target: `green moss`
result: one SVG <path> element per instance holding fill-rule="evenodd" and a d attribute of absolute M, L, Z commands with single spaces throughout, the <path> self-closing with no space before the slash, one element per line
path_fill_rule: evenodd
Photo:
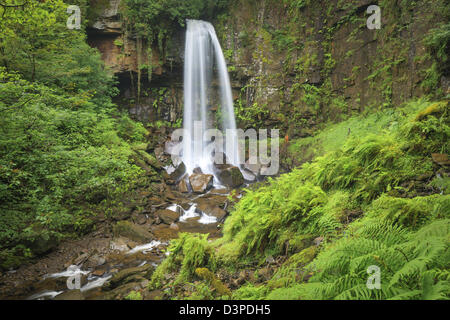
<path fill-rule="evenodd" d="M 207 240 L 208 234 L 198 234 L 180 233 L 178 239 L 172 240 L 168 249 L 169 255 L 158 267 L 153 274 L 151 281 L 149 285 L 152 288 L 160 288 L 164 283 L 166 273 L 167 274 L 176 271 L 178 274 L 175 283 L 183 283 L 191 280 L 195 274 L 195 269 L 204 267 L 214 271 L 216 270 L 216 260 L 214 251 L 211 245 Z"/>
<path fill-rule="evenodd" d="M 219 297 L 224 296 L 231 296 L 231 292 L 211 271 L 206 268 L 198 268 L 195 270 L 195 274 L 208 283 L 214 290 Z"/>

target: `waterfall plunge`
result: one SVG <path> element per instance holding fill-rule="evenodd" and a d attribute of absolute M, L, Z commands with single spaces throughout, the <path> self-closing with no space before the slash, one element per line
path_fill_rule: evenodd
<path fill-rule="evenodd" d="M 209 112 L 212 104 L 218 105 L 213 96 L 213 65 L 217 67 L 217 76 L 220 92 L 220 106 L 222 121 L 222 131 L 229 161 L 234 165 L 239 165 L 239 159 L 237 138 L 230 81 L 224 56 L 213 26 L 208 22 L 196 20 L 187 20 L 187 26 L 185 50 L 184 75 L 184 115 L 183 124 L 185 131 L 185 135 L 183 139 L 183 153 L 182 158 L 190 174 L 195 167 L 200 167 L 204 173 L 212 173 L 212 156 L 206 152 L 209 141 L 204 136 L 205 131 L 210 128 Z"/>

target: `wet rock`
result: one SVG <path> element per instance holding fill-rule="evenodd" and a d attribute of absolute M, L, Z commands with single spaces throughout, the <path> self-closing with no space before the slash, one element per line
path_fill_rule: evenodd
<path fill-rule="evenodd" d="M 230 188 L 235 188 L 241 186 L 244 182 L 244 178 L 239 168 L 231 165 L 219 165 L 221 166 L 216 166 L 216 170 L 218 171 L 218 177 L 221 183 Z"/>
<path fill-rule="evenodd" d="M 114 236 L 118 237 L 121 236 L 125 237 L 138 242 L 148 242 L 153 239 L 153 236 L 143 227 L 128 221 L 120 221 L 116 223 L 113 229 Z"/>
<path fill-rule="evenodd" d="M 174 211 L 166 209 L 164 209 L 156 212 L 156 215 L 159 217 L 162 222 L 169 225 L 177 221 L 178 221 L 180 214 Z"/>
<path fill-rule="evenodd" d="M 175 223 L 172 223 L 170 226 L 171 229 L 178 231 L 179 230 L 179 226 Z"/>
<path fill-rule="evenodd" d="M 127 241 L 123 238 L 119 238 L 112 241 L 110 243 L 110 249 L 113 250 L 123 251 L 127 251 L 131 248 L 127 245 Z"/>
<path fill-rule="evenodd" d="M 74 289 L 76 290 L 70 290 L 58 295 L 53 299 L 55 300 L 83 300 L 85 299 L 82 293 L 79 289 Z"/>
<path fill-rule="evenodd" d="M 225 217 L 227 214 L 228 213 L 224 210 L 218 207 L 214 207 L 212 211 L 208 214 L 211 215 L 217 218 L 218 221 L 222 221 Z"/>
<path fill-rule="evenodd" d="M 207 174 L 193 174 L 189 177 L 189 181 L 193 191 L 196 193 L 203 193 L 213 186 L 213 175 Z"/>
<path fill-rule="evenodd" d="M 155 268 L 148 264 L 142 266 L 138 267 L 129 268 L 121 270 L 114 274 L 107 284 L 104 287 L 105 290 L 110 290 L 127 283 L 131 282 L 137 278 L 131 276 L 139 275 L 144 279 L 149 279 L 154 269 Z"/>
<path fill-rule="evenodd" d="M 75 259 L 74 258 L 73 264 L 76 265 L 80 265 L 86 261 L 89 257 L 89 254 L 88 253 L 84 253 L 80 255 Z"/>
<path fill-rule="evenodd" d="M 198 198 L 194 200 L 194 203 L 196 203 L 198 207 L 203 207 L 208 206 L 212 209 L 215 205 L 221 207 L 222 209 L 227 201 L 227 196 L 223 195 L 217 195 L 209 193 L 205 195 Z"/>
<path fill-rule="evenodd" d="M 170 228 L 168 225 L 164 224 L 160 224 L 153 227 L 152 231 L 156 238 L 162 241 L 164 241 L 172 239 L 177 237 L 178 235 L 178 231 Z"/>
<path fill-rule="evenodd" d="M 106 263 L 106 259 L 98 254 L 93 254 L 95 255 L 90 256 L 86 262 L 85 266 L 89 268 L 90 267 L 95 267 L 100 266 Z"/>
<path fill-rule="evenodd" d="M 250 171 L 246 169 L 242 169 L 244 170 L 241 170 L 241 172 L 243 176 L 245 181 L 252 182 L 256 181 L 256 176 Z"/>
<path fill-rule="evenodd" d="M 215 189 L 211 190 L 211 193 L 220 194 L 228 194 L 229 192 L 229 190 L 225 188 L 220 188 L 222 189 Z"/>
<path fill-rule="evenodd" d="M 137 224 L 142 225 L 146 223 L 147 221 L 147 219 L 145 215 L 144 214 L 140 214 L 136 217 L 135 221 Z"/>
<path fill-rule="evenodd" d="M 189 191 L 188 185 L 185 179 L 181 179 L 177 186 L 177 190 L 180 192 L 184 193 L 188 193 Z"/>
<path fill-rule="evenodd" d="M 211 203 L 207 201 L 202 201 L 197 204 L 197 209 L 202 212 L 208 215 L 216 217 L 218 221 L 220 221 L 226 216 L 227 212 L 218 206 L 213 203 Z"/>
<path fill-rule="evenodd" d="M 169 178 L 174 181 L 176 182 L 182 177 L 183 177 L 186 172 L 186 167 L 184 163 L 182 161 L 173 172 L 169 174 Z"/>
<path fill-rule="evenodd" d="M 191 206 L 191 202 L 189 200 L 185 200 L 181 202 L 180 201 L 179 206 L 185 210 L 188 210 Z"/>
<path fill-rule="evenodd" d="M 198 174 L 203 174 L 202 169 L 199 167 L 197 167 L 193 169 L 193 173 Z"/>
<path fill-rule="evenodd" d="M 92 272 L 93 277 L 94 276 L 98 276 L 99 277 L 103 276 L 106 272 L 106 270 L 102 269 L 98 269 Z"/>

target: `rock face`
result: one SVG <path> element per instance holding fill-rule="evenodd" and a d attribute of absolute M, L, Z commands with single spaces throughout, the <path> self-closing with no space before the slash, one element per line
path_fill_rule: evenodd
<path fill-rule="evenodd" d="M 231 165 L 216 165 L 216 169 L 218 173 L 218 177 L 221 183 L 230 188 L 235 188 L 241 186 L 244 182 L 244 178 L 239 168 Z"/>
<path fill-rule="evenodd" d="M 186 193 L 190 192 L 189 191 L 189 188 L 187 183 L 185 179 L 181 179 L 179 183 L 178 184 L 177 188 L 179 192 Z"/>
<path fill-rule="evenodd" d="M 442 21 L 444 17 L 432 10 L 422 10 L 428 4 L 422 0 L 397 8 L 395 15 L 388 7 L 382 15 L 382 29 L 378 33 L 363 26 L 361 22 L 369 17 L 365 10 L 374 1 L 364 0 L 352 1 L 351 5 L 344 1 L 332 0 L 326 2 L 310 1 L 297 11 L 283 2 L 243 1 L 226 9 L 224 18 L 213 22 L 224 51 L 231 52 L 226 64 L 233 67 L 230 74 L 234 100 L 239 99 L 246 106 L 258 105 L 266 115 L 262 120 L 266 126 L 279 125 L 282 132 L 292 128 L 289 137 L 310 135 L 320 122 L 328 119 L 317 117 L 317 109 L 321 101 L 314 106 L 304 98 L 313 87 L 331 102 L 327 107 L 329 116 L 360 111 L 364 108 L 385 103 L 396 105 L 410 97 L 422 95 L 424 89 L 421 84 L 432 61 L 424 56 L 427 50 L 421 41 L 426 33 Z M 93 20 L 88 38 L 90 45 L 99 49 L 106 64 L 120 77 L 121 101 L 128 104 L 131 115 L 144 122 L 155 120 L 175 121 L 182 117 L 183 95 L 183 58 L 185 29 L 175 30 L 167 40 L 163 56 L 155 42 L 152 48 L 152 61 L 148 61 L 147 55 L 148 41 L 144 39 L 139 53 L 137 42 L 133 35 L 125 31 L 125 24 L 120 25 L 123 4 L 118 6 L 119 0 L 109 0 Z M 136 82 L 139 56 L 141 64 L 154 65 L 151 82 L 147 81 L 146 69 L 140 71 L 144 89 L 162 93 L 158 95 L 151 94 L 137 98 Z M 280 42 L 266 29 L 267 25 L 288 35 L 290 41 L 282 48 L 278 47 Z M 449 78 L 446 74 L 440 81 L 444 94 L 449 92 Z M 439 9 L 446 0 L 436 0 L 432 5 Z M 303 121 L 301 127 L 295 124 L 300 117 Z M 153 106 L 154 101 L 158 101 L 158 111 Z M 301 113 L 293 115 L 294 109 Z M 91 7 L 97 1 L 91 0 Z"/>
<path fill-rule="evenodd" d="M 170 225 L 175 222 L 178 221 L 180 214 L 174 211 L 165 209 L 164 210 L 160 210 L 156 212 L 156 214 L 160 219 L 163 223 Z"/>
<path fill-rule="evenodd" d="M 182 177 L 183 177 L 186 172 L 186 167 L 184 163 L 182 161 L 178 166 L 169 176 L 170 179 L 176 182 L 177 181 Z"/>
<path fill-rule="evenodd" d="M 108 284 L 104 286 L 104 290 L 110 290 L 122 285 L 139 280 L 149 279 L 154 268 L 148 264 L 142 265 L 144 266 L 124 269 L 118 272 L 109 280 Z"/>
<path fill-rule="evenodd" d="M 114 236 L 117 237 L 123 236 L 123 237 L 139 242 L 149 242 L 153 237 L 150 232 L 149 232 L 143 227 L 135 224 L 128 221 L 120 221 L 116 223 L 113 229 Z"/>
<path fill-rule="evenodd" d="M 205 192 L 213 186 L 213 175 L 207 174 L 193 174 L 189 177 L 189 181 L 192 188 L 193 192 L 198 193 L 203 193 Z"/>

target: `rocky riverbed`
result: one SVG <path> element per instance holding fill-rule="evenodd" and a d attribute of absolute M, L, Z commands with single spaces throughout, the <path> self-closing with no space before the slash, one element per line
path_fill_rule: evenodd
<path fill-rule="evenodd" d="M 167 249 L 170 240 L 177 237 L 179 232 L 208 233 L 210 238 L 221 237 L 221 226 L 233 204 L 240 199 L 241 191 L 237 186 L 245 186 L 243 179 L 236 182 L 228 175 L 227 180 L 229 187 L 222 185 L 217 178 L 197 171 L 188 176 L 180 163 L 175 169 L 170 162 L 168 153 L 164 152 L 164 146 L 160 144 L 154 148 L 159 167 L 166 167 L 162 173 L 163 179 L 154 192 L 144 190 L 139 193 L 146 201 L 139 201 L 146 204 L 143 209 L 133 204 L 129 210 L 112 217 L 98 217 L 97 230 L 80 239 L 63 241 L 56 249 L 37 259 L 33 264 L 25 265 L 16 270 L 10 270 L 0 276 L 0 299 L 123 299 L 132 291 L 142 291 L 144 300 L 162 298 L 165 293 L 145 291 L 155 267 L 170 253 Z M 179 188 L 182 180 L 185 188 Z"/>

